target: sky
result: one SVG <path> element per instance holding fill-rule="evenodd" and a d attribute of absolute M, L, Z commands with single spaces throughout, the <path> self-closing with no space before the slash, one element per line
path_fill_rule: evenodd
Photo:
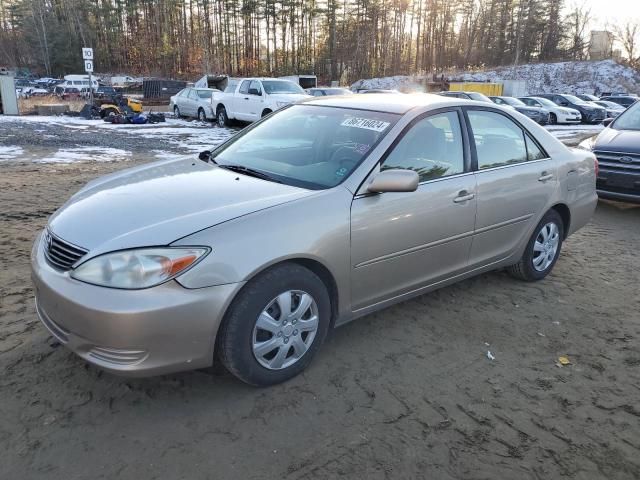
<path fill-rule="evenodd" d="M 633 19 L 640 22 L 640 0 L 570 0 L 565 3 L 565 8 L 570 9 L 572 5 L 579 5 L 583 4 L 591 10 L 592 24 L 592 28 L 597 29 L 603 29 L 607 24 L 611 25 Z"/>

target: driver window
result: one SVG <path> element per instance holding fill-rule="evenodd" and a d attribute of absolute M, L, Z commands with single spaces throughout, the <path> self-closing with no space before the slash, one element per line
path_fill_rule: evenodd
<path fill-rule="evenodd" d="M 457 112 L 447 112 L 430 116 L 420 120 L 411 127 L 404 135 L 382 164 L 381 170 L 394 169 L 403 169 L 414 170 L 419 174 L 420 182 L 426 181 L 457 174 L 464 172 L 464 159 L 462 135 Z"/>

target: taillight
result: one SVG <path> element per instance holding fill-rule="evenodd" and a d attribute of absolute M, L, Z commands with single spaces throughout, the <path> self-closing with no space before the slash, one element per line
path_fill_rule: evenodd
<path fill-rule="evenodd" d="M 599 163 L 597 158 L 596 156 L 594 164 L 595 172 L 596 177 L 598 177 L 599 173 Z"/>

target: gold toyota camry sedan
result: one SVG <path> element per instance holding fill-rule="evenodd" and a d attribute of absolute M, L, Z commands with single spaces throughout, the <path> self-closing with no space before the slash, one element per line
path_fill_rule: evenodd
<path fill-rule="evenodd" d="M 145 376 L 210 366 L 217 358 L 240 380 L 262 387 L 287 380 L 307 368 L 331 328 L 402 301 L 488 270 L 505 268 L 518 279 L 537 282 L 549 274 L 559 257 L 564 239 L 589 221 L 596 204 L 596 159 L 589 151 L 568 149 L 527 117 L 496 105 L 430 95 L 383 94 L 328 97 L 286 107 L 245 129 L 213 151 L 201 153 L 200 159 L 162 161 L 132 168 L 89 182 L 53 215 L 32 248 L 32 272 L 39 318 L 54 337 L 87 361 L 114 373 Z"/>

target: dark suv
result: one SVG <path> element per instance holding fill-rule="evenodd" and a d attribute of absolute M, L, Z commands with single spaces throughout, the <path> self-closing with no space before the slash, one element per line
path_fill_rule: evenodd
<path fill-rule="evenodd" d="M 623 106 L 623 107 L 627 108 L 637 102 L 639 98 L 628 95 L 619 95 L 615 96 L 603 96 L 600 100 L 613 102 Z"/>
<path fill-rule="evenodd" d="M 582 115 L 582 121 L 585 123 L 601 123 L 606 117 L 606 109 L 586 102 L 575 96 L 567 94 L 538 94 L 533 96 L 549 99 L 560 106 L 572 108 L 579 111 Z"/>
<path fill-rule="evenodd" d="M 607 127 L 598 136 L 582 141 L 579 147 L 592 151 L 598 159 L 599 169 L 596 188 L 600 197 L 632 202 L 640 204 L 640 101 L 626 110 L 613 121 L 609 119 L 604 122 Z"/>

